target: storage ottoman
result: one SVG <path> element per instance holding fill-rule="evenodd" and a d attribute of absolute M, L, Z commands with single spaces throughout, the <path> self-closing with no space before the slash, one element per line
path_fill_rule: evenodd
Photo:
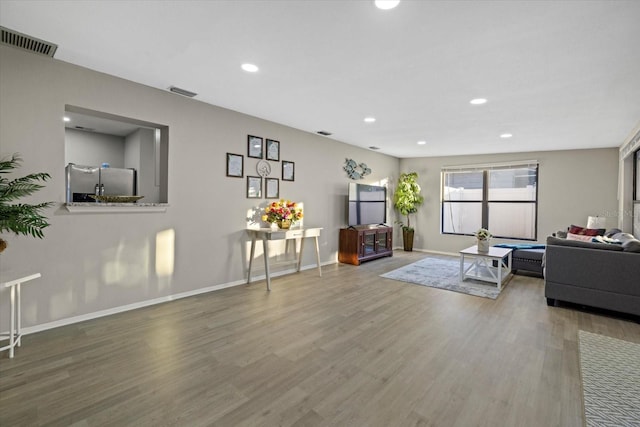
<path fill-rule="evenodd" d="M 542 263 L 545 249 L 515 249 L 512 254 L 512 269 L 514 272 L 521 270 L 536 273 L 542 276 L 543 274 L 543 267 Z"/>
<path fill-rule="evenodd" d="M 512 256 L 512 270 L 514 274 L 521 270 L 537 274 L 543 277 L 543 260 L 545 249 L 543 248 L 517 248 L 512 245 L 503 244 L 495 246 L 500 247 L 513 249 Z M 497 268 L 497 261 L 493 261 L 493 266 Z M 508 262 L 505 258 L 504 263 Z M 540 247 L 544 245 L 536 245 Z"/>

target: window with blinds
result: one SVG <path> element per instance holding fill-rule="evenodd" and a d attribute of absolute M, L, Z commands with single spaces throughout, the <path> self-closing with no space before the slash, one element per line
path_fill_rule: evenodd
<path fill-rule="evenodd" d="M 537 199 L 538 163 L 533 161 L 508 164 L 500 164 L 448 167 L 442 168 L 441 211 L 441 233 L 448 234 L 471 235 L 480 228 L 488 228 L 495 237 L 528 240 L 537 240 Z"/>

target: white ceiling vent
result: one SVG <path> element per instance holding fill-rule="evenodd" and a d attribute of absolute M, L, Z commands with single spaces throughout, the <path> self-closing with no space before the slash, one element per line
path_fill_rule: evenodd
<path fill-rule="evenodd" d="M 56 51 L 58 46 L 55 44 L 29 36 L 7 28 L 0 26 L 0 42 L 3 44 L 15 47 L 34 53 L 51 57 L 53 57 Z"/>

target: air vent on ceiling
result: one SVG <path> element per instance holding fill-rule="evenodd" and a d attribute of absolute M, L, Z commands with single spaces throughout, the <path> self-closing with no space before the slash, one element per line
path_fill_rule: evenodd
<path fill-rule="evenodd" d="M 184 89 L 183 89 L 173 86 L 172 86 L 168 88 L 170 91 L 184 96 L 190 97 L 194 97 L 198 94 Z"/>
<path fill-rule="evenodd" d="M 86 131 L 93 132 L 96 130 L 94 128 L 90 128 L 81 126 L 74 126 L 75 129 Z"/>
<path fill-rule="evenodd" d="M 53 57 L 57 49 L 58 45 L 32 37 L 4 27 L 0 27 L 0 40 L 2 44 L 19 48 L 34 53 L 51 57 Z"/>
<path fill-rule="evenodd" d="M 381 147 L 373 146 L 369 146 L 369 149 L 374 150 L 379 150 L 380 148 Z"/>
<path fill-rule="evenodd" d="M 331 133 L 326 131 L 320 130 L 322 131 L 317 131 L 317 133 L 324 136 L 329 136 L 333 134 Z"/>

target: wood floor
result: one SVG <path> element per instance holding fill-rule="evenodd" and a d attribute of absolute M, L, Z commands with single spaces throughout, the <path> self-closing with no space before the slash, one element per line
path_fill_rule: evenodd
<path fill-rule="evenodd" d="M 324 267 L 321 279 L 315 269 L 274 279 L 268 294 L 262 281 L 26 336 L 14 359 L 8 359 L 7 352 L 0 353 L 0 426 L 105 426 L 480 426 L 583 426 L 583 419 L 576 333 L 580 329 L 640 343 L 640 324 L 631 320 L 563 307 L 549 308 L 544 301 L 542 279 L 516 275 L 496 301 L 380 278 L 380 274 L 427 256 L 427 254 L 396 251 L 394 256 L 355 266 L 340 264 Z"/>

